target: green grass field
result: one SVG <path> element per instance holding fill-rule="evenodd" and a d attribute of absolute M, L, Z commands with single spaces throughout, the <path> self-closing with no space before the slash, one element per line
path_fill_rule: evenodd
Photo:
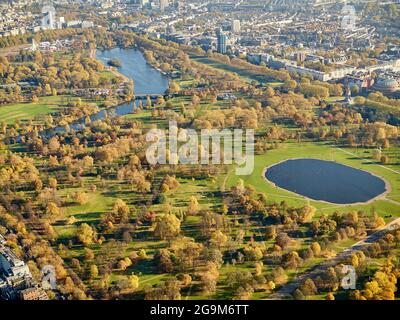
<path fill-rule="evenodd" d="M 278 86 L 283 83 L 277 81 L 271 82 L 269 78 L 264 74 L 251 71 L 247 70 L 237 67 L 222 63 L 222 62 L 215 60 L 209 58 L 204 56 L 205 57 L 196 56 L 198 57 L 191 57 L 194 61 L 205 64 L 214 68 L 239 75 L 241 79 L 249 83 L 254 81 L 258 83 L 264 84 L 268 84 L 272 86 Z"/>
<path fill-rule="evenodd" d="M 60 109 L 60 105 L 62 105 L 62 100 L 66 98 L 66 96 L 49 96 L 47 97 L 41 97 L 38 103 L 25 103 L 13 104 L 0 107 L 0 121 L 4 121 L 8 124 L 14 124 L 18 120 L 30 120 L 34 118 L 39 115 L 46 115 L 51 113 L 56 112 Z"/>

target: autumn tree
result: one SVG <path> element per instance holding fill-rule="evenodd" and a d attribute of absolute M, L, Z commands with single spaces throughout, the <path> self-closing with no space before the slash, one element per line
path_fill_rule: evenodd
<path fill-rule="evenodd" d="M 314 282 L 311 278 L 307 278 L 298 288 L 304 296 L 309 296 L 316 295 L 318 292 L 317 288 Z"/>
<path fill-rule="evenodd" d="M 153 288 L 149 288 L 145 290 L 145 300 L 180 300 L 181 298 L 181 282 L 176 279 L 177 278 L 173 278 L 165 281 L 164 283 L 157 286 Z"/>
<path fill-rule="evenodd" d="M 97 278 L 99 273 L 98 268 L 95 264 L 92 264 L 90 267 L 90 279 L 94 279 Z"/>
<path fill-rule="evenodd" d="M 61 211 L 60 209 L 55 202 L 49 202 L 46 207 L 45 214 L 47 217 L 54 218 L 58 217 L 60 215 Z"/>
<path fill-rule="evenodd" d="M 189 202 L 187 212 L 188 210 L 188 215 L 196 215 L 198 213 L 199 209 L 199 204 L 197 198 L 195 196 L 191 196 L 189 199 Z"/>
<path fill-rule="evenodd" d="M 167 249 L 158 249 L 154 256 L 155 265 L 156 263 L 158 270 L 162 273 L 169 273 L 173 271 L 174 266 L 172 260 L 172 256 L 171 252 Z"/>
<path fill-rule="evenodd" d="M 83 192 L 76 192 L 74 195 L 74 201 L 80 205 L 83 205 L 88 203 L 89 199 L 89 197 L 87 193 Z"/>
<path fill-rule="evenodd" d="M 155 236 L 156 236 L 163 240 L 170 240 L 175 237 L 180 233 L 181 223 L 179 219 L 173 214 L 164 214 L 156 218 L 156 222 L 154 232 Z"/>
<path fill-rule="evenodd" d="M 205 271 L 200 273 L 201 285 L 204 294 L 208 295 L 212 295 L 216 290 L 217 283 L 219 276 L 219 272 L 218 267 L 215 263 L 209 262 L 208 262 L 206 266 Z"/>
<path fill-rule="evenodd" d="M 273 240 L 275 239 L 277 235 L 276 228 L 274 225 L 271 225 L 266 227 L 266 236 L 267 240 Z"/>
<path fill-rule="evenodd" d="M 202 244 L 195 242 L 195 240 L 191 238 L 186 237 L 182 237 L 173 241 L 171 245 L 171 249 L 174 254 L 178 267 L 183 271 L 189 268 L 194 268 L 204 248 Z"/>
<path fill-rule="evenodd" d="M 77 231 L 77 237 L 80 242 L 84 245 L 86 246 L 90 246 L 94 242 L 96 234 L 95 233 L 92 227 L 85 223 L 84 223 L 80 225 Z"/>
<path fill-rule="evenodd" d="M 304 206 L 301 211 L 300 214 L 299 220 L 303 223 L 307 223 L 311 222 L 313 217 L 314 217 L 316 210 L 316 208 L 308 204 Z"/>

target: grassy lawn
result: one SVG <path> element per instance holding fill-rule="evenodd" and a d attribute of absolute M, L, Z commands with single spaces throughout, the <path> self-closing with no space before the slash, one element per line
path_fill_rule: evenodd
<path fill-rule="evenodd" d="M 195 57 L 191 57 L 191 59 L 197 62 L 205 64 L 217 69 L 223 70 L 228 72 L 235 73 L 243 80 L 249 83 L 255 81 L 263 84 L 267 83 L 271 83 L 271 85 L 276 86 L 282 84 L 279 82 L 270 82 L 270 78 L 263 74 L 251 71 L 237 67 L 222 63 L 222 62 L 209 58 L 205 56 L 199 56 Z"/>
<path fill-rule="evenodd" d="M 94 192 L 88 192 L 89 202 L 83 205 L 80 205 L 72 202 L 68 203 L 66 207 L 63 208 L 63 211 L 66 218 L 72 216 L 76 219 L 76 223 L 69 225 L 56 225 L 55 228 L 60 240 L 68 240 L 74 238 L 76 234 L 77 226 L 83 223 L 95 223 L 100 220 L 101 215 L 111 209 L 115 199 L 105 196 L 101 192 L 98 191 Z M 69 197 L 75 192 L 80 191 L 77 187 L 76 189 L 64 189 L 59 193 L 63 195 Z"/>
<path fill-rule="evenodd" d="M 4 121 L 8 124 L 14 124 L 18 120 L 32 120 L 36 117 L 41 115 L 45 115 L 59 111 L 61 107 L 68 103 L 69 99 L 77 99 L 70 96 L 64 95 L 58 96 L 48 96 L 39 98 L 39 103 L 21 103 L 2 106 L 0 108 L 0 121 Z"/>
<path fill-rule="evenodd" d="M 276 81 L 273 81 L 265 83 L 272 87 L 278 87 L 284 84 L 283 82 Z"/>
<path fill-rule="evenodd" d="M 173 207 L 177 208 L 184 207 L 188 204 L 188 200 L 191 196 L 195 196 L 198 200 L 201 209 L 206 210 L 212 210 L 215 204 L 215 202 L 218 200 L 213 193 L 218 192 L 218 185 L 210 179 L 200 180 L 178 179 L 180 186 L 175 190 L 170 192 L 169 195 L 171 198 Z"/>
<path fill-rule="evenodd" d="M 342 96 L 332 96 L 334 97 L 330 97 L 325 100 L 325 101 L 329 103 L 333 103 L 343 101 L 344 97 Z"/>
<path fill-rule="evenodd" d="M 362 108 L 366 107 L 377 111 L 379 113 L 387 114 L 391 114 L 395 116 L 396 117 L 400 117 L 400 110 L 398 107 L 387 104 L 383 102 L 374 101 L 374 100 L 367 99 L 365 105 L 360 108 Z"/>
<path fill-rule="evenodd" d="M 111 80 L 117 77 L 110 71 L 106 70 L 105 71 L 99 72 L 99 76 L 102 78 L 106 79 L 107 80 Z"/>

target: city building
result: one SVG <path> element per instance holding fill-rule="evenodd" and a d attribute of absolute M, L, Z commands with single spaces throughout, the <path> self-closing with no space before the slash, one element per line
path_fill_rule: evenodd
<path fill-rule="evenodd" d="M 352 73 L 354 74 L 349 75 L 345 78 L 344 83 L 348 83 L 347 84 L 351 90 L 353 87 L 357 86 L 359 90 L 359 93 L 366 93 L 371 89 L 374 84 L 374 80 L 369 73 L 357 72 Z"/>
<path fill-rule="evenodd" d="M 240 20 L 233 20 L 232 23 L 232 32 L 235 33 L 240 33 L 241 29 L 241 25 Z"/>
<path fill-rule="evenodd" d="M 34 282 L 32 275 L 27 264 L 14 253 L 12 249 L 6 246 L 6 241 L 4 236 L 0 234 L 0 300 L 13 300 L 17 299 L 28 300 L 49 300 L 49 298 L 41 286 Z"/>
<path fill-rule="evenodd" d="M 56 27 L 56 21 L 55 12 L 51 10 L 43 13 L 42 23 L 42 27 L 46 29 L 55 29 Z"/>
<path fill-rule="evenodd" d="M 10 277 L 31 276 L 29 269 L 25 263 L 15 255 L 15 253 L 9 248 L 4 246 L 0 248 L 0 270 L 6 275 Z"/>
<path fill-rule="evenodd" d="M 57 27 L 58 29 L 62 29 L 65 22 L 65 18 L 64 17 L 60 17 L 57 22 Z"/>
<path fill-rule="evenodd" d="M 304 52 L 297 52 L 294 57 L 297 62 L 303 63 L 305 61 L 306 57 L 306 53 Z"/>
<path fill-rule="evenodd" d="M 0 245 L 0 297 L 7 300 L 10 299 L 16 299 L 18 296 L 20 291 L 28 288 L 32 286 L 32 276 L 27 265 L 26 266 L 25 262 L 18 258 L 12 250 L 6 246 Z"/>
<path fill-rule="evenodd" d="M 165 10 L 169 5 L 169 0 L 159 0 L 159 3 L 160 11 L 164 12 Z"/>
<path fill-rule="evenodd" d="M 94 27 L 94 23 L 91 21 L 82 21 L 81 26 L 82 29 L 91 28 L 93 28 Z"/>
<path fill-rule="evenodd" d="M 378 78 L 373 88 L 374 88 L 374 90 L 382 92 L 383 94 L 390 95 L 394 93 L 399 90 L 400 90 L 400 86 L 398 81 L 395 79 Z"/>
<path fill-rule="evenodd" d="M 49 298 L 45 291 L 41 287 L 37 286 L 36 287 L 32 287 L 27 289 L 22 290 L 20 293 L 20 299 L 25 301 L 30 300 L 49 300 Z"/>
<path fill-rule="evenodd" d="M 226 54 L 227 50 L 227 38 L 226 34 L 221 30 L 223 29 L 219 29 L 217 32 L 217 49 L 218 53 L 225 54 Z"/>

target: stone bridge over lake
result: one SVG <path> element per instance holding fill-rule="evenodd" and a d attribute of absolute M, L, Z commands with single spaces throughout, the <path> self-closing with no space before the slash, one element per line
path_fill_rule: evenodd
<path fill-rule="evenodd" d="M 150 97 L 153 101 L 154 100 L 160 97 L 164 97 L 167 95 L 161 94 L 136 94 L 138 95 L 134 95 L 136 101 L 137 100 L 144 100 L 148 98 L 146 97 Z"/>

